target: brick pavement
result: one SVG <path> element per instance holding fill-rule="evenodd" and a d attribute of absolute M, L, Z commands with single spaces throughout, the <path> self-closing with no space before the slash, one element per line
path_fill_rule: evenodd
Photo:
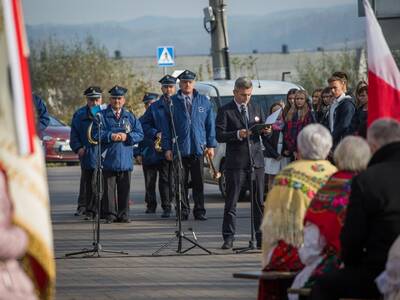
<path fill-rule="evenodd" d="M 190 220 L 182 224 L 188 237 L 192 237 L 189 228 L 194 230 L 200 244 L 214 253 L 209 256 L 197 247 L 184 255 L 176 255 L 175 251 L 177 246 L 176 240 L 158 256 L 152 256 L 152 253 L 173 236 L 176 228 L 174 219 L 164 220 L 160 218 L 160 212 L 155 215 L 144 215 L 144 188 L 143 177 L 139 167 L 134 173 L 131 197 L 134 203 L 131 207 L 131 215 L 133 222 L 129 224 L 101 224 L 101 242 L 105 249 L 126 250 L 128 255 L 105 254 L 98 258 L 84 258 L 80 256 L 65 259 L 65 253 L 80 250 L 85 247 L 90 248 L 93 235 L 91 222 L 73 216 L 76 202 L 79 179 L 79 167 L 57 167 L 48 169 L 48 177 L 50 192 L 57 270 L 57 299 L 177 299 L 255 299 L 257 292 L 257 281 L 233 279 L 232 273 L 238 271 L 250 271 L 259 269 L 259 251 L 242 254 L 235 254 L 231 251 L 220 250 L 222 242 L 221 234 L 223 203 L 216 186 L 206 185 L 206 204 L 208 221 L 202 222 Z M 246 246 L 249 238 L 249 203 L 239 203 L 238 224 L 239 232 L 235 246 Z M 190 245 L 184 242 L 184 248 Z"/>

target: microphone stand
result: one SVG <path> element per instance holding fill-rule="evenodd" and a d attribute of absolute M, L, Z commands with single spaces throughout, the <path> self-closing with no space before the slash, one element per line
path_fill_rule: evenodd
<path fill-rule="evenodd" d="M 100 115 L 96 114 L 98 117 L 97 123 L 98 135 L 98 142 L 96 154 L 97 154 L 96 168 L 95 172 L 96 180 L 96 193 L 95 198 L 97 202 L 97 210 L 96 217 L 93 221 L 93 243 L 92 241 L 93 248 L 89 249 L 84 249 L 80 251 L 65 254 L 66 258 L 67 257 L 84 254 L 92 254 L 94 257 L 97 253 L 97 257 L 100 257 L 100 252 L 108 253 L 123 254 L 128 255 L 128 253 L 124 251 L 108 250 L 103 249 L 103 247 L 100 242 L 100 221 L 101 203 L 103 192 L 103 177 L 102 173 L 101 152 L 101 122 Z"/>
<path fill-rule="evenodd" d="M 249 180 L 250 184 L 250 207 L 251 211 L 250 216 L 250 221 L 251 233 L 249 243 L 250 244 L 246 247 L 235 248 L 232 250 L 238 253 L 242 253 L 246 252 L 250 250 L 256 250 L 255 243 L 254 218 L 254 189 L 253 184 L 255 180 L 254 168 L 254 164 L 253 157 L 251 151 L 250 135 L 247 135 L 246 140 L 247 138 L 247 143 L 249 159 L 249 166 L 247 179 Z M 248 123 L 249 121 L 247 117 L 244 118 L 245 128 L 248 133 L 249 130 L 249 125 Z M 242 107 L 242 113 L 243 115 L 243 110 L 246 108 Z"/>
<path fill-rule="evenodd" d="M 155 251 L 152 255 L 156 255 L 162 250 L 167 247 L 176 239 L 178 239 L 178 246 L 176 252 L 179 254 L 183 254 L 197 247 L 209 254 L 212 254 L 209 250 L 199 244 L 196 237 L 195 233 L 192 229 L 193 240 L 187 237 L 184 232 L 182 228 L 182 203 L 184 195 L 183 180 L 183 165 L 181 153 L 179 147 L 178 141 L 178 137 L 176 133 L 175 123 L 174 123 L 172 106 L 173 106 L 172 100 L 168 94 L 164 94 L 164 99 L 168 104 L 168 108 L 170 123 L 170 129 L 172 132 L 172 152 L 174 148 L 176 148 L 177 156 L 177 174 L 176 178 L 177 184 L 174 186 L 179 190 L 174 194 L 178 196 L 176 205 L 177 205 L 176 213 L 177 215 L 177 229 L 174 236 L 160 247 L 159 249 Z M 189 247 L 189 248 L 182 250 L 183 240 L 185 240 L 193 245 Z M 173 169 L 174 167 L 174 160 L 172 164 Z M 173 170 L 172 174 L 175 174 L 174 169 Z"/>

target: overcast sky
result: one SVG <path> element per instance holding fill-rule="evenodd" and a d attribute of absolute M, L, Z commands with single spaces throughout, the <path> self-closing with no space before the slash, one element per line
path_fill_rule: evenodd
<path fill-rule="evenodd" d="M 97 0 L 22 0 L 25 18 L 25 22 L 32 25 L 46 23 L 71 24 L 77 24 L 107 21 L 119 21 L 132 19 L 143 16 L 197 17 L 202 17 L 203 13 L 202 9 L 208 5 L 209 0 Z M 327 7 L 335 5 L 357 3 L 357 0 L 249 0 L 245 1 L 241 0 L 226 0 L 228 15 L 264 15 L 272 12 L 298 8 Z"/>

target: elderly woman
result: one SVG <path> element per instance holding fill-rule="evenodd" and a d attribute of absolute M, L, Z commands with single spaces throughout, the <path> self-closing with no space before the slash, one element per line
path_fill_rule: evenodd
<path fill-rule="evenodd" d="M 265 201 L 263 222 L 261 226 L 263 242 L 262 253 L 262 265 L 264 270 L 299 271 L 304 267 L 299 258 L 297 249 L 303 244 L 303 221 L 306 210 L 317 192 L 325 183 L 331 175 L 337 171 L 336 167 L 326 160 L 332 146 L 332 137 L 328 130 L 320 124 L 310 124 L 300 132 L 297 139 L 298 151 L 298 160 L 285 167 L 275 178 L 273 186 Z M 272 286 L 270 282 L 260 281 L 258 299 L 278 299 L 284 295 L 280 293 L 283 287 Z"/>
<path fill-rule="evenodd" d="M 336 167 L 331 164 L 326 158 L 332 146 L 332 138 L 328 130 L 320 124 L 310 124 L 301 131 L 298 137 L 299 160 L 292 163 L 285 167 L 275 178 L 274 184 L 266 199 L 265 205 L 263 222 L 261 227 L 263 234 L 263 255 L 262 253 L 263 267 L 270 269 L 280 269 L 280 261 L 281 256 L 292 259 L 297 255 L 297 251 L 293 251 L 293 257 L 290 257 L 282 250 L 300 247 L 303 241 L 303 221 L 306 210 L 317 191 L 321 188 L 332 174 L 336 171 Z M 288 270 L 298 270 L 302 268 L 302 265 L 297 265 L 294 260 L 294 266 L 288 265 L 282 267 Z"/>
<path fill-rule="evenodd" d="M 300 259 L 305 268 L 296 276 L 292 288 L 311 287 L 316 277 L 320 276 L 334 269 L 338 268 L 341 263 L 339 258 L 340 248 L 340 233 L 343 225 L 351 189 L 351 183 L 353 176 L 362 171 L 366 168 L 371 156 L 371 151 L 366 141 L 360 137 L 348 136 L 341 141 L 335 150 L 333 158 L 338 169 L 318 192 L 311 202 L 306 212 L 304 220 L 304 243 L 298 250 Z M 298 299 L 297 295 L 288 295 L 291 300 Z"/>

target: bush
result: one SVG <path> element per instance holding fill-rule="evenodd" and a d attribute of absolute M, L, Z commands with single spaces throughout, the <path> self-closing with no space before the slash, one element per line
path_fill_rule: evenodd
<path fill-rule="evenodd" d="M 314 62 L 312 62 L 309 58 L 304 61 L 298 63 L 296 67 L 297 73 L 298 73 L 297 78 L 298 83 L 306 89 L 310 93 L 317 88 L 322 88 L 328 86 L 327 81 L 334 71 L 342 71 L 347 73 L 349 77 L 349 87 L 355 87 L 359 79 L 358 64 L 355 52 L 344 51 L 340 53 L 332 55 L 333 54 L 322 53 L 321 57 Z M 368 74 L 365 74 L 365 79 Z"/>
<path fill-rule="evenodd" d="M 141 99 L 144 93 L 150 87 L 149 83 L 144 81 L 131 72 L 131 65 L 122 59 L 116 59 L 110 58 L 106 49 L 95 42 L 92 38 L 88 37 L 84 43 L 78 42 L 68 44 L 50 39 L 31 46 L 30 66 L 33 91 L 45 99 L 49 112 L 69 124 L 73 114 L 76 109 L 86 104 L 86 102 L 83 92 L 88 86 L 93 85 L 100 86 L 103 90 L 103 102 L 108 103 L 108 90 L 116 84 L 123 86 L 128 88 L 126 107 L 130 110 L 137 116 L 143 111 Z"/>

